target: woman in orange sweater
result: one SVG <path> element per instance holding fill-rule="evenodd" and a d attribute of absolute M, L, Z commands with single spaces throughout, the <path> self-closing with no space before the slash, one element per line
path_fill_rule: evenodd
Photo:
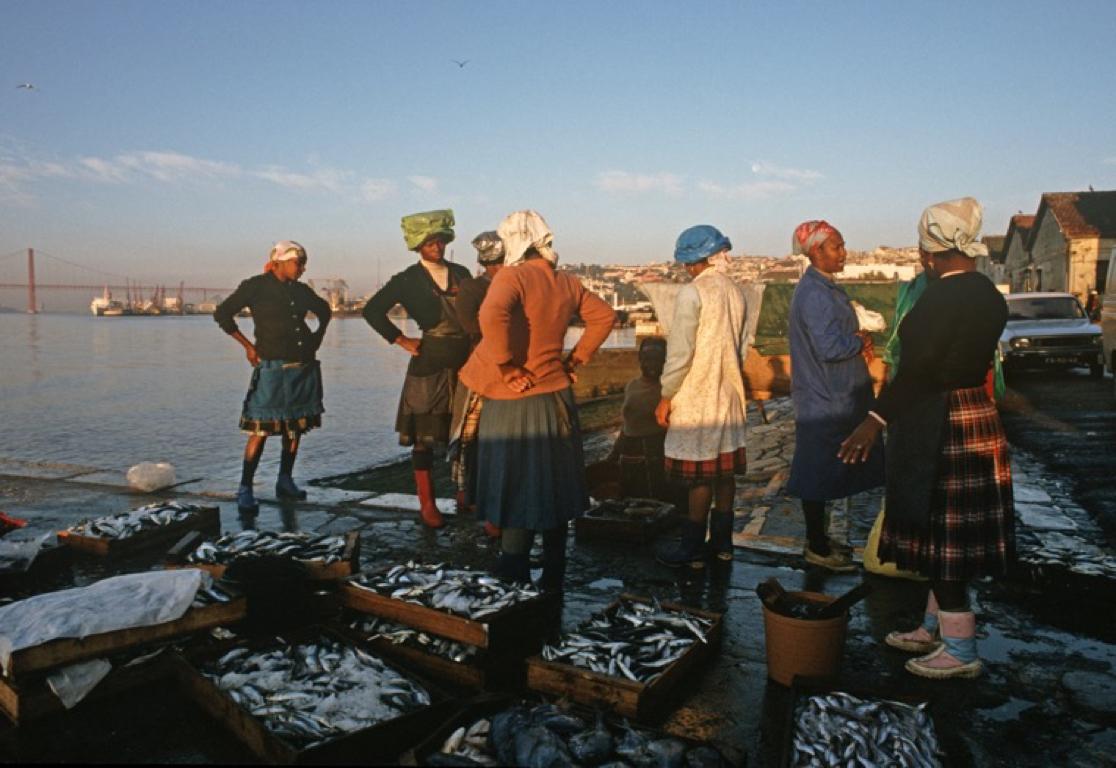
<path fill-rule="evenodd" d="M 543 532 L 543 590 L 560 591 L 564 580 L 566 534 L 569 521 L 583 513 L 589 504 L 577 411 L 571 388 L 573 369 L 587 362 L 609 334 L 615 319 L 613 310 L 572 275 L 555 269 L 558 256 L 552 247 L 553 236 L 541 215 L 528 210 L 510 214 L 497 230 L 505 245 L 505 267 L 494 277 L 478 316 L 483 338 L 459 373 L 462 382 L 486 400 L 478 430 L 476 493 L 478 513 L 502 530 L 498 574 L 518 581 L 530 581 L 529 552 L 536 531 Z M 575 315 L 585 322 L 585 332 L 571 353 L 563 359 L 563 343 L 567 329 Z"/>

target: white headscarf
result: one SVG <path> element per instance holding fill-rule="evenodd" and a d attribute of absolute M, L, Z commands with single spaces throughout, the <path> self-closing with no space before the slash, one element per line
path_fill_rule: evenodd
<path fill-rule="evenodd" d="M 988 255 L 987 246 L 977 241 L 982 223 L 982 208 L 979 202 L 971 197 L 964 197 L 959 199 L 947 201 L 930 206 L 924 210 L 918 225 L 919 239 L 919 248 L 928 253 L 937 253 L 952 250 L 956 250 L 971 258 Z"/>
<path fill-rule="evenodd" d="M 521 210 L 508 215 L 500 224 L 497 231 L 504 244 L 505 257 L 504 264 L 507 268 L 523 262 L 526 251 L 533 248 L 551 264 L 557 266 L 558 254 L 552 248 L 553 236 L 545 220 L 540 214 L 532 210 Z"/>

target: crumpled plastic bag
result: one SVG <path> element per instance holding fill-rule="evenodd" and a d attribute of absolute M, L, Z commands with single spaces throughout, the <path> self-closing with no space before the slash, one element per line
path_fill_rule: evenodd
<path fill-rule="evenodd" d="M 868 309 L 856 301 L 850 301 L 855 311 L 860 330 L 875 333 L 883 332 L 887 326 L 886 322 L 882 314 Z"/>
<path fill-rule="evenodd" d="M 111 671 L 111 664 L 104 659 L 95 659 L 86 662 L 74 664 L 63 668 L 49 675 L 47 679 L 48 686 L 59 698 L 67 710 L 81 702 L 101 681 Z"/>
<path fill-rule="evenodd" d="M 176 479 L 174 466 L 167 462 L 142 462 L 129 469 L 126 476 L 130 486 L 141 491 L 150 492 L 173 485 Z"/>
<path fill-rule="evenodd" d="M 26 573 L 29 569 L 47 541 L 54 534 L 48 533 L 32 540 L 6 540 L 0 541 L 0 573 Z"/>

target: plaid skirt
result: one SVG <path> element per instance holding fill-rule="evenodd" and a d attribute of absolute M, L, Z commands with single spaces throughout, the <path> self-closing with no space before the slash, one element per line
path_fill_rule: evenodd
<path fill-rule="evenodd" d="M 1013 491 L 1008 446 L 998 414 L 984 387 L 952 390 L 949 395 L 947 420 L 938 459 L 938 477 L 931 502 L 929 526 L 923 531 L 914 530 L 885 515 L 879 546 L 880 561 L 895 563 L 900 569 L 916 571 L 932 579 L 947 581 L 964 581 L 979 577 L 1004 575 L 1014 560 L 1015 548 Z M 903 467 L 888 466 L 888 472 L 903 472 Z"/>
<path fill-rule="evenodd" d="M 690 487 L 711 483 L 720 478 L 744 473 L 746 468 L 746 448 L 742 446 L 733 451 L 722 453 L 714 459 L 704 460 L 688 460 L 665 457 L 664 462 L 665 473 L 670 481 Z"/>

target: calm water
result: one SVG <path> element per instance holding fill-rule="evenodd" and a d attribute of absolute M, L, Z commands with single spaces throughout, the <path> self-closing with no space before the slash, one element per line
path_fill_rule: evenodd
<path fill-rule="evenodd" d="M 237 479 L 244 438 L 236 426 L 251 371 L 240 347 L 218 329 L 210 317 L 96 318 L 89 316 L 0 314 L 0 458 L 81 464 L 120 472 L 143 460 L 172 462 L 180 480 L 198 477 L 232 483 Z M 364 468 L 404 455 L 393 430 L 398 395 L 408 358 L 398 347 L 390 347 L 358 317 L 334 320 L 319 353 L 323 372 L 326 411 L 322 428 L 306 435 L 295 476 L 306 479 Z M 260 479 L 277 461 L 278 439 L 266 449 Z M 606 345 L 632 345 L 632 330 L 615 331 Z M 238 321 L 247 334 L 251 328 L 251 319 Z"/>

